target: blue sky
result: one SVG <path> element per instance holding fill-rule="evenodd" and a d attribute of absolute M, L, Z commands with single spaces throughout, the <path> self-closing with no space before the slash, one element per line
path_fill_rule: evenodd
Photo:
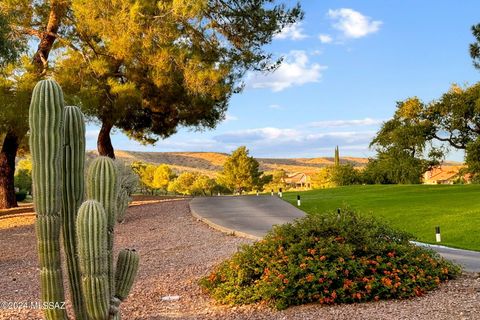
<path fill-rule="evenodd" d="M 112 138 L 115 149 L 143 151 L 206 151 L 229 152 L 241 145 L 246 145 L 255 157 L 309 157 L 332 156 L 335 145 L 339 145 L 342 156 L 372 156 L 373 152 L 368 149 L 369 142 L 383 121 L 392 116 L 396 102 L 411 96 L 417 96 L 427 102 L 438 97 L 453 84 L 476 83 L 480 77 L 480 72 L 473 68 L 468 52 L 468 44 L 474 40 L 469 28 L 480 21 L 480 1 L 476 0 L 399 0 L 349 1 L 301 0 L 305 13 L 304 21 L 283 31 L 268 48 L 275 55 L 285 57 L 284 63 L 273 75 L 248 74 L 245 91 L 232 97 L 226 119 L 213 130 L 198 132 L 183 128 L 175 135 L 152 146 L 143 146 L 129 139 L 119 132 L 115 132 Z M 98 127 L 89 124 L 87 149 L 95 149 Z M 462 161 L 462 153 L 451 153 L 448 158 Z"/>

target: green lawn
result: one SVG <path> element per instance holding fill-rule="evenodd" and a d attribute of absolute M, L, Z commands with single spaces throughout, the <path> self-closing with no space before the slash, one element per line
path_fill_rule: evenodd
<path fill-rule="evenodd" d="M 352 186 L 301 192 L 290 192 L 284 193 L 284 199 L 295 205 L 297 193 L 301 195 L 302 203 L 301 209 L 308 213 L 316 214 L 344 206 L 348 206 L 362 213 L 369 213 L 382 218 L 392 226 L 411 233 L 420 241 L 430 243 L 435 243 L 435 226 L 441 226 L 442 245 L 480 251 L 480 185 L 370 185 L 366 186 Z"/>

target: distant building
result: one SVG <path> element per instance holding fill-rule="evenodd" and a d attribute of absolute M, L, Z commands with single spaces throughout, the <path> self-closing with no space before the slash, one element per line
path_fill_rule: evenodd
<path fill-rule="evenodd" d="M 466 167 L 462 166 L 441 166 L 432 169 L 424 173 L 423 178 L 423 184 L 453 184 L 457 182 L 470 183 L 471 181 L 471 174 L 465 173 L 461 171 Z"/>
<path fill-rule="evenodd" d="M 284 179 L 285 184 L 290 188 L 309 188 L 311 187 L 310 176 L 304 173 L 298 172 L 295 173 L 287 174 L 285 178 Z"/>

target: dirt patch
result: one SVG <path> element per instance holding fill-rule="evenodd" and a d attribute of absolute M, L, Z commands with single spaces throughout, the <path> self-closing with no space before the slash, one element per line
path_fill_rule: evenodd
<path fill-rule="evenodd" d="M 240 244 L 250 242 L 249 240 L 228 236 L 211 229 L 191 216 L 187 201 L 179 200 L 131 207 L 127 214 L 125 223 L 117 226 L 115 248 L 129 247 L 137 249 L 142 257 L 138 276 L 130 297 L 122 304 L 122 314 L 125 319 L 329 319 L 480 319 L 479 294 L 480 286 L 479 280 L 472 275 L 465 275 L 461 278 L 444 285 L 438 290 L 429 294 L 425 297 L 402 301 L 387 301 L 375 303 L 332 306 L 309 305 L 290 308 L 281 312 L 272 311 L 264 306 L 228 307 L 215 305 L 211 299 L 203 293 L 197 284 L 198 279 L 207 274 L 215 265 L 235 252 Z M 38 301 L 39 294 L 37 252 L 33 224 L 28 224 L 0 229 L 0 241 L 2 248 L 0 255 L 0 301 L 19 302 Z M 13 310 L 0 310 L 0 319 L 39 319 L 43 316 L 40 310 L 22 309 Z M 168 296 L 180 296 L 179 300 L 165 301 L 161 299 Z M 8 219 L 15 221 L 22 217 L 12 217 Z"/>

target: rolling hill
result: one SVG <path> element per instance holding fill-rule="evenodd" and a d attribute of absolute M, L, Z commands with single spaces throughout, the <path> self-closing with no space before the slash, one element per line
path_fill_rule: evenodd
<path fill-rule="evenodd" d="M 155 164 L 167 164 L 177 171 L 196 171 L 211 175 L 222 169 L 223 164 L 227 158 L 229 154 L 210 152 L 144 152 L 117 150 L 116 157 L 128 163 L 138 161 Z M 317 158 L 257 158 L 260 164 L 261 171 L 269 171 L 283 169 L 289 173 L 298 172 L 303 172 L 309 174 L 313 174 L 323 167 L 334 164 L 334 157 L 321 157 Z M 350 163 L 357 167 L 363 167 L 369 160 L 365 158 L 341 157 L 341 163 Z M 89 157 L 94 157 L 96 154 L 95 150 L 88 152 Z"/>

